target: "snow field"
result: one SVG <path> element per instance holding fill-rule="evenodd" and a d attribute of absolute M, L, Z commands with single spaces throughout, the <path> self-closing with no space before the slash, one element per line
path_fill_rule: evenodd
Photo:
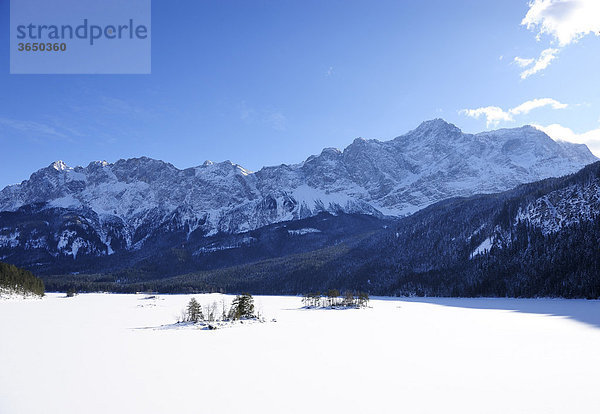
<path fill-rule="evenodd" d="M 600 315 L 600 302 L 577 300 L 451 299 L 405 300 L 382 298 L 371 300 L 369 309 L 329 310 L 303 310 L 300 297 L 255 297 L 255 304 L 269 322 L 239 325 L 213 331 L 192 329 L 152 329 L 174 323 L 192 296 L 204 304 L 221 300 L 222 295 L 161 295 L 158 300 L 145 300 L 143 295 L 85 294 L 66 299 L 63 294 L 49 294 L 42 300 L 9 299 L 0 302 L 0 413 L 281 413 L 334 412 L 357 413 L 544 413 L 597 412 L 597 387 L 600 368 L 600 316 L 584 321 L 577 315 Z"/>

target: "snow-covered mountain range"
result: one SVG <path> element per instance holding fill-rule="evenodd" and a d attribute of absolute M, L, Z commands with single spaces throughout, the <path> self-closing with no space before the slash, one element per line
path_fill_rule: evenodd
<path fill-rule="evenodd" d="M 446 198 L 504 191 L 519 184 L 572 173 L 597 160 L 585 145 L 554 141 L 544 133 L 530 126 L 472 134 L 464 133 L 453 125 L 438 119 L 422 123 L 415 129 L 390 141 L 357 139 L 342 151 L 330 147 L 298 164 L 266 167 L 254 173 L 228 161 L 217 163 L 207 161 L 200 166 L 181 170 L 166 162 L 143 157 L 113 162 L 93 162 L 86 167 L 69 167 L 60 160 L 32 174 L 29 180 L 3 189 L 0 193 L 0 212 L 14 212 L 0 218 L 0 248 L 46 249 L 53 255 L 109 255 L 119 250 L 139 250 L 148 240 L 170 234 L 209 236 L 220 233 L 239 233 L 275 223 L 312 217 L 322 212 L 337 213 L 358 213 L 376 216 L 405 216 Z M 22 218 L 28 214 L 49 214 L 56 220 L 39 219 L 34 226 L 24 227 Z"/>

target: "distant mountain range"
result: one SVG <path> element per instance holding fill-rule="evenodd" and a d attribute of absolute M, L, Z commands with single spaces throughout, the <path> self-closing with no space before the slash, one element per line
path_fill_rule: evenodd
<path fill-rule="evenodd" d="M 274 225 L 239 235 L 224 236 L 211 240 L 221 246 L 229 244 L 228 249 L 204 251 L 200 257 L 194 257 L 185 246 L 138 262 L 136 267 L 98 274 L 46 276 L 45 281 L 49 288 L 65 290 L 70 287 L 84 290 L 188 292 L 211 291 L 293 294 L 335 289 L 361 291 L 382 295 L 534 297 L 600 298 L 600 213 L 597 188 L 600 184 L 600 161 L 572 175 L 530 183 L 502 193 L 444 200 L 407 217 L 386 222 L 371 216 L 323 213 L 311 218 Z"/>
<path fill-rule="evenodd" d="M 122 283 L 184 274 L 284 258 L 329 249 L 354 249 L 376 234 L 383 234 L 430 211 L 446 208 L 448 199 L 503 192 L 522 184 L 573 173 L 596 160 L 586 146 L 552 140 L 544 133 L 530 126 L 467 135 L 451 124 L 437 119 L 423 123 L 415 129 L 390 141 L 357 139 L 342 151 L 329 148 L 299 164 L 267 167 L 253 173 L 231 162 L 213 163 L 208 161 L 198 167 L 180 170 L 165 162 L 144 158 L 92 163 L 86 167 L 69 167 L 60 161 L 36 172 L 23 183 L 7 187 L 0 192 L 0 260 L 24 266 L 42 274 L 85 273 L 119 274 Z M 544 229 L 545 234 L 552 234 L 571 224 L 595 218 L 597 187 L 566 188 L 522 206 L 509 217 Z M 481 214 L 483 230 L 469 236 L 467 257 L 489 250 L 503 239 Z M 447 223 L 438 223 L 439 231 L 457 237 Z M 370 284 L 381 289 L 392 289 L 370 278 Z M 359 255 L 346 258 L 346 263 L 355 263 Z M 472 243 L 485 233 L 486 237 L 475 247 Z M 219 281 L 211 279 L 210 286 L 219 286 Z M 425 255 L 436 256 L 431 250 Z"/>

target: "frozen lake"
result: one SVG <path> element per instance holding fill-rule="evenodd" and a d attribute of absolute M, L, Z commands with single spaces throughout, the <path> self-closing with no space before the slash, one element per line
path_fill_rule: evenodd
<path fill-rule="evenodd" d="M 160 295 L 158 300 L 144 300 L 142 295 L 84 294 L 68 299 L 62 294 L 48 294 L 43 300 L 0 300 L 0 413 L 279 413 L 450 413 L 541 413 L 598 412 L 598 386 L 600 374 L 600 301 L 537 299 L 371 299 L 370 308 L 357 310 L 303 310 L 300 297 L 255 297 L 256 306 L 271 323 L 248 324 L 212 331 L 189 329 L 150 329 L 175 322 L 191 296 L 203 303 L 221 300 L 221 295 Z"/>

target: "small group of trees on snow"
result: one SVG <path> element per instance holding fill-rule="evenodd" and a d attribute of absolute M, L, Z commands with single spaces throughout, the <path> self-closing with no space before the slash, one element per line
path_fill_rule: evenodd
<path fill-rule="evenodd" d="M 194 323 L 203 322 L 230 321 L 244 319 L 258 319 L 259 317 L 255 312 L 254 299 L 248 292 L 235 297 L 232 302 L 228 307 L 223 299 L 220 304 L 215 301 L 209 304 L 202 306 L 195 298 L 191 298 L 182 314 L 181 321 Z"/>
<path fill-rule="evenodd" d="M 369 296 L 366 292 L 359 292 L 355 293 L 351 291 L 346 291 L 343 295 L 336 289 L 330 289 L 324 294 L 317 292 L 306 294 L 303 297 L 303 302 L 306 307 L 315 308 L 360 308 L 368 306 Z"/>

